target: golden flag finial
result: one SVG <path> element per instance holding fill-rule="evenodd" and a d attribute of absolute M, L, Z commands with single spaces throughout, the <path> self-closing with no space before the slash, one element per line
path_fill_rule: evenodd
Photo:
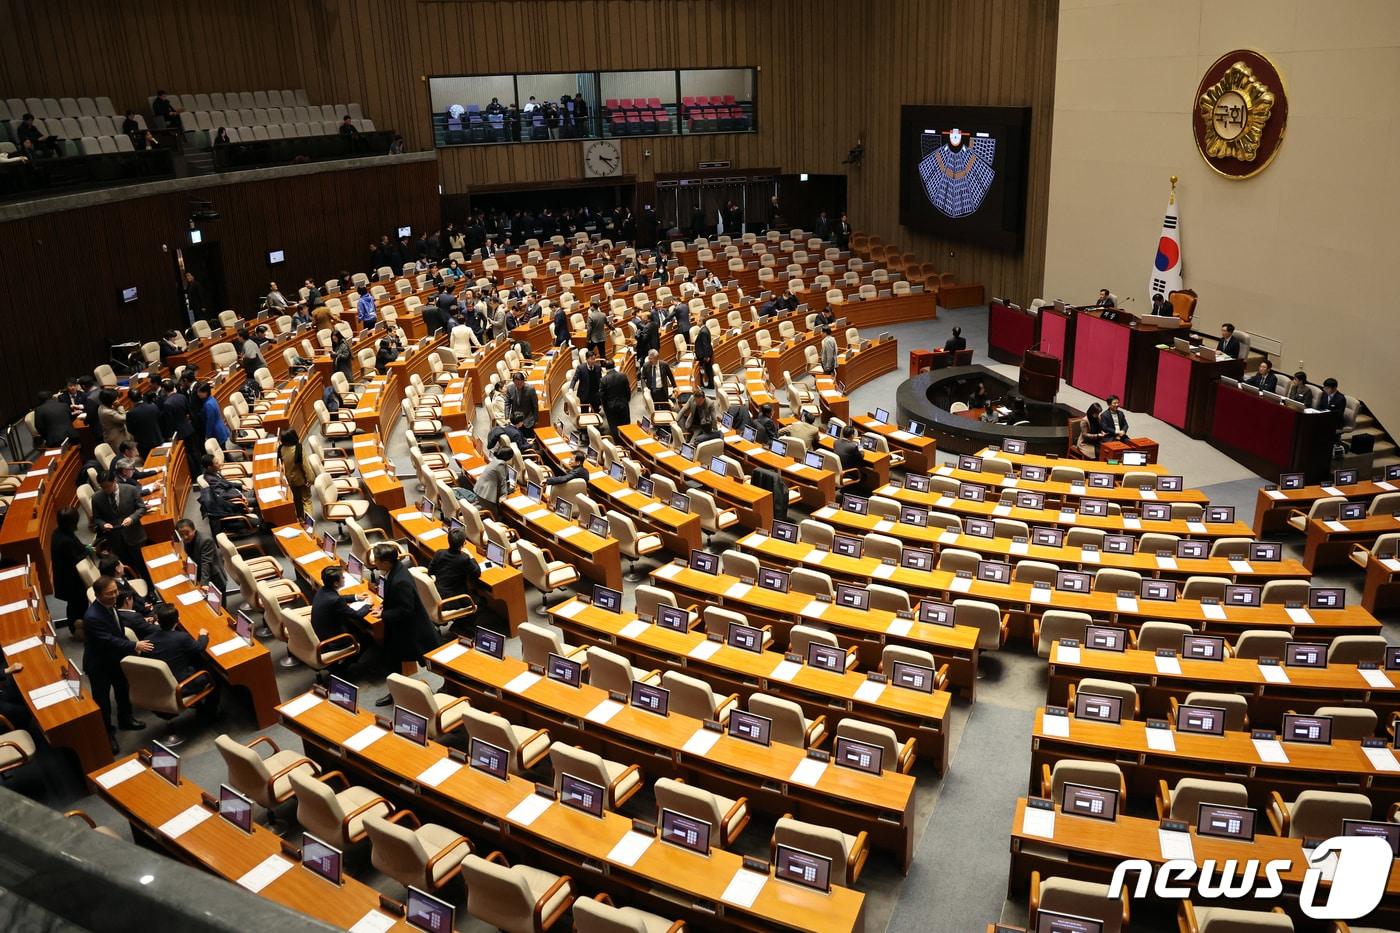
<path fill-rule="evenodd" d="M 1178 176 L 1174 175 L 1170 177 L 1171 186 L 1172 186 L 1169 198 L 1169 204 L 1174 204 L 1175 198 L 1175 191 L 1178 181 Z"/>

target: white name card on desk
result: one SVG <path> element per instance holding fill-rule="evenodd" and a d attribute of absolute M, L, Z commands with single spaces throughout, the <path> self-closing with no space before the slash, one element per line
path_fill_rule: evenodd
<path fill-rule="evenodd" d="M 1174 557 L 1158 555 L 1156 559 L 1157 565 L 1159 569 L 1164 569 L 1173 570 L 1177 569 L 1178 564 Z"/>
<path fill-rule="evenodd" d="M 1265 490 L 1265 494 L 1271 499 L 1278 500 L 1286 498 L 1286 494 L 1283 490 Z"/>
<path fill-rule="evenodd" d="M 948 588 L 953 591 L 965 593 L 970 591 L 973 582 L 972 578 L 968 577 L 955 576 L 950 582 Z"/>
<path fill-rule="evenodd" d="M 20 653 L 38 647 L 43 644 L 42 640 L 37 636 L 30 637 L 13 643 L 9 645 L 4 646 L 3 653 L 8 656 Z"/>
<path fill-rule="evenodd" d="M 668 563 L 658 567 L 653 571 L 653 575 L 666 579 L 670 579 L 676 576 L 680 571 L 679 565 L 672 563 Z"/>
<path fill-rule="evenodd" d="M 1080 646 L 1068 646 L 1060 644 L 1056 646 L 1056 653 L 1055 657 L 1058 663 L 1077 664 L 1081 663 L 1082 656 Z"/>
<path fill-rule="evenodd" d="M 361 479 L 369 479 L 382 477 L 386 475 L 385 471 L 381 469 L 361 473 Z"/>
<path fill-rule="evenodd" d="M 437 650 L 432 655 L 433 659 L 444 664 L 450 663 L 464 654 L 469 650 L 467 646 L 463 645 L 459 642 L 453 641 Z"/>
<path fill-rule="evenodd" d="M 1201 613 L 1206 619 L 1215 620 L 1224 620 L 1227 616 L 1223 605 L 1218 603 L 1201 603 Z"/>
<path fill-rule="evenodd" d="M 1332 520 L 1330 520 L 1323 523 L 1326 528 L 1334 532 L 1346 532 L 1349 528 L 1344 522 Z"/>
<path fill-rule="evenodd" d="M 1010 506 L 1001 504 L 997 504 L 992 510 L 992 514 L 996 516 L 1002 517 L 1010 515 L 1012 510 Z"/>
<path fill-rule="evenodd" d="M 700 727 L 682 746 L 682 751 L 691 754 L 702 756 L 708 753 L 719 740 L 721 733 Z"/>
<path fill-rule="evenodd" d="M 1363 680 L 1371 687 L 1379 689 L 1394 689 L 1394 685 L 1384 670 L 1376 669 L 1357 669 Z"/>
<path fill-rule="evenodd" d="M 866 680 L 857 688 L 853 695 L 855 699 L 863 702 L 872 703 L 877 702 L 885 690 L 887 685 L 876 681 Z"/>
<path fill-rule="evenodd" d="M 624 638 L 631 639 L 636 639 L 652 627 L 646 622 L 638 619 L 630 622 L 619 631 L 619 635 Z"/>
<path fill-rule="evenodd" d="M 953 474 L 953 468 L 946 465 L 938 467 L 935 471 L 935 475 L 942 476 L 947 476 Z"/>
<path fill-rule="evenodd" d="M 1124 613 L 1136 613 L 1138 610 L 1138 600 L 1134 597 L 1115 596 L 1116 604 L 1116 611 Z"/>
<path fill-rule="evenodd" d="M 805 757 L 794 769 L 789 778 L 791 782 L 809 786 L 815 786 L 829 766 L 828 762 L 820 761 Z"/>
<path fill-rule="evenodd" d="M 786 682 L 790 682 L 801 670 L 804 665 L 784 659 L 778 663 L 770 673 L 768 678 Z"/>
<path fill-rule="evenodd" d="M 188 577 L 182 574 L 178 574 L 155 582 L 156 588 L 162 590 L 173 588 L 185 583 L 190 582 Z M 175 556 L 171 555 L 172 559 Z"/>
<path fill-rule="evenodd" d="M 1345 498 L 1346 496 L 1345 492 L 1336 486 L 1325 486 L 1321 489 L 1327 496 L 1334 497 L 1340 497 Z"/>
<path fill-rule="evenodd" d="M 717 653 L 723 645 L 723 643 L 706 639 L 698 643 L 687 653 L 688 657 L 698 660 L 707 660 Z"/>
<path fill-rule="evenodd" d="M 162 555 L 147 562 L 148 569 L 155 569 L 180 560 L 180 556 L 173 552 Z"/>
<path fill-rule="evenodd" d="M 1190 833 L 1159 829 L 1158 833 L 1161 856 L 1164 860 L 1181 859 L 1194 862 L 1194 853 Z"/>
<path fill-rule="evenodd" d="M 1007 488 L 1014 488 L 1019 485 L 1019 481 L 1017 478 L 1009 476 L 1004 476 L 1000 481 L 1000 486 Z"/>
<path fill-rule="evenodd" d="M 583 529 L 576 525 L 568 525 L 556 531 L 556 536 L 563 539 L 569 538 L 583 532 Z"/>
<path fill-rule="evenodd" d="M 660 502 L 651 502 L 641 507 L 640 511 L 645 514 L 652 514 L 660 511 L 667 507 L 665 504 Z"/>
<path fill-rule="evenodd" d="M 915 436 L 903 430 L 895 430 L 890 432 L 890 436 L 901 441 L 907 441 L 912 440 Z"/>
<path fill-rule="evenodd" d="M 235 637 L 216 644 L 212 644 L 208 646 L 208 651 L 211 656 L 218 657 L 242 647 L 247 647 L 247 643 L 241 638 Z"/>
<path fill-rule="evenodd" d="M 15 501 L 25 500 L 38 497 L 38 490 L 27 490 L 13 495 Z"/>
<path fill-rule="evenodd" d="M 1021 833 L 1025 835 L 1049 839 L 1054 839 L 1055 811 L 1027 806 L 1023 814 Z"/>
<path fill-rule="evenodd" d="M 1392 772 L 1400 771 L 1400 762 L 1391 749 L 1366 747 L 1362 746 L 1362 750 L 1374 768 L 1379 771 Z"/>
<path fill-rule="evenodd" d="M 887 532 L 895 527 L 895 522 L 888 519 L 882 519 L 874 525 L 874 531 L 881 533 Z"/>
<path fill-rule="evenodd" d="M 1297 624 L 1313 624 L 1315 620 L 1311 616 L 1306 608 L 1298 607 L 1286 607 L 1285 611 L 1290 620 Z"/>
<path fill-rule="evenodd" d="M 182 605 L 189 606 L 204 600 L 206 595 L 203 590 L 195 589 L 181 594 L 177 597 L 177 601 Z"/>
<path fill-rule="evenodd" d="M 769 875 L 751 871 L 740 868 L 732 878 L 721 896 L 722 901 L 744 908 L 751 907 L 769 879 Z"/>
<path fill-rule="evenodd" d="M 1046 737 L 1068 738 L 1070 733 L 1070 718 L 1066 715 L 1051 715 L 1047 714 L 1042 716 L 1042 732 Z"/>
<path fill-rule="evenodd" d="M 139 774 L 146 770 L 140 760 L 134 758 L 112 769 L 95 778 L 96 782 L 104 789 L 110 789 Z"/>
<path fill-rule="evenodd" d="M 1162 674 L 1179 675 L 1183 672 L 1180 663 L 1180 659 L 1176 656 L 1164 656 L 1156 655 L 1154 659 L 1157 672 Z"/>
<path fill-rule="evenodd" d="M 1252 567 L 1247 560 L 1230 559 L 1229 564 L 1233 572 L 1240 573 L 1252 573 Z"/>
<path fill-rule="evenodd" d="M 27 568 L 24 566 L 17 566 L 0 572 L 0 581 L 7 580 L 25 575 Z M 148 567 L 151 565 L 148 562 Z"/>
<path fill-rule="evenodd" d="M 463 765 L 449 758 L 443 758 L 433 764 L 418 775 L 415 779 L 416 783 L 426 786 L 436 787 L 462 769 Z"/>
<path fill-rule="evenodd" d="M 360 752 L 389 733 L 377 725 L 369 725 L 346 739 L 343 743 L 343 747 L 351 751 Z"/>
<path fill-rule="evenodd" d="M 723 594 L 725 597 L 739 599 L 744 597 L 749 593 L 752 588 L 750 585 L 739 581 L 729 586 Z"/>
<path fill-rule="evenodd" d="M 1203 534 L 1207 532 L 1206 526 L 1203 522 L 1187 521 L 1187 527 L 1190 532 L 1197 534 Z"/>
<path fill-rule="evenodd" d="M 1379 488 L 1385 491 L 1396 491 L 1397 487 L 1392 483 L 1385 481 L 1378 481 L 1374 484 Z"/>
<path fill-rule="evenodd" d="M 635 832 L 630 830 L 613 846 L 606 859 L 611 863 L 633 867 L 648 850 L 655 841 L 655 837 Z"/>
<path fill-rule="evenodd" d="M 213 815 L 213 811 L 199 804 L 191 806 L 159 826 L 158 831 L 162 834 L 172 839 L 177 839 L 181 836 Z"/>
<path fill-rule="evenodd" d="M 258 482 L 271 482 L 279 479 L 280 475 L 277 471 L 269 471 L 255 474 L 253 479 Z M 372 474 L 364 474 L 366 477 Z"/>
<path fill-rule="evenodd" d="M 529 508 L 533 508 L 535 505 L 534 501 L 523 495 L 515 495 L 505 500 L 506 504 L 511 508 L 522 511 Z"/>
<path fill-rule="evenodd" d="M 288 717 L 294 718 L 309 710 L 321 702 L 321 698 L 312 693 L 308 692 L 287 702 L 280 707 L 281 712 Z"/>
<path fill-rule="evenodd" d="M 326 554 L 318 548 L 307 552 L 296 557 L 295 561 L 298 565 L 307 566 L 328 558 Z"/>
<path fill-rule="evenodd" d="M 1009 552 L 1014 555 L 1026 555 L 1029 551 L 1029 544 L 1025 541 L 1013 541 L 1010 543 Z"/>
<path fill-rule="evenodd" d="M 584 716 L 587 720 L 601 725 L 608 722 L 623 708 L 623 704 L 607 698 L 599 703 Z"/>
<path fill-rule="evenodd" d="M 813 598 L 802 610 L 802 615 L 809 616 L 822 617 L 830 604 Z"/>
<path fill-rule="evenodd" d="M 814 513 L 814 517 L 821 519 L 827 519 L 836 514 L 838 510 L 828 506 L 820 509 Z"/>
<path fill-rule="evenodd" d="M 1266 683 L 1277 684 L 1288 684 L 1290 680 L 1286 670 L 1283 666 L 1275 664 L 1269 665 L 1259 665 L 1259 674 Z"/>
<path fill-rule="evenodd" d="M 1386 569 L 1392 572 L 1400 572 L 1400 559 L 1389 558 L 1387 559 L 1383 559 L 1381 562 Z"/>
<path fill-rule="evenodd" d="M 880 579 L 887 579 L 892 578 L 895 574 L 897 568 L 893 565 L 882 562 L 874 568 L 872 572 L 872 577 Z"/>
<path fill-rule="evenodd" d="M 1051 602 L 1053 591 L 1050 587 L 1039 587 L 1033 586 L 1029 594 L 1029 601 L 1033 603 L 1047 604 Z"/>
<path fill-rule="evenodd" d="M 1123 527 L 1128 530 L 1140 530 L 1142 526 L 1140 519 L 1133 517 L 1125 517 L 1122 519 Z"/>
<path fill-rule="evenodd" d="M 913 620 L 896 617 L 890 621 L 886 629 L 886 633 L 898 637 L 906 636 L 912 630 L 913 624 Z"/>
<path fill-rule="evenodd" d="M 940 545 L 948 545 L 955 544 L 959 541 L 960 535 L 956 530 L 948 529 L 944 529 L 940 534 L 937 540 Z"/>
<path fill-rule="evenodd" d="M 280 487 L 273 487 L 269 488 L 262 488 L 257 491 L 257 497 L 259 502 L 268 503 L 279 501 L 282 497 L 282 491 Z"/>
<path fill-rule="evenodd" d="M 955 500 L 951 497 L 945 494 L 941 494 L 934 504 L 940 508 L 945 508 L 951 506 Z"/>
<path fill-rule="evenodd" d="M 238 879 L 237 883 L 254 893 L 258 893 L 293 867 L 293 863 L 279 855 L 272 855 Z"/>
<path fill-rule="evenodd" d="M 1139 490 L 1140 498 L 1144 500 L 1155 500 L 1158 498 L 1155 490 L 1151 489 L 1144 489 Z"/>
<path fill-rule="evenodd" d="M 421 541 L 426 542 L 433 541 L 447 536 L 447 531 L 443 528 L 437 527 L 432 529 L 425 531 L 418 536 Z"/>
<path fill-rule="evenodd" d="M 1176 746 L 1172 730 L 1168 728 L 1149 727 L 1144 730 L 1148 749 L 1156 751 L 1175 752 Z"/>
<path fill-rule="evenodd" d="M 504 690 L 514 693 L 522 693 L 537 683 L 542 679 L 539 675 L 527 670 L 519 674 L 504 685 Z"/>
<path fill-rule="evenodd" d="M 396 918 L 376 910 L 372 910 L 349 928 L 349 933 L 386 933 L 398 922 Z"/>
<path fill-rule="evenodd" d="M 1251 739 L 1252 743 L 1262 763 L 1287 764 L 1289 759 L 1281 743 L 1276 739 Z"/>
<path fill-rule="evenodd" d="M 284 539 L 296 538 L 303 533 L 303 529 L 299 526 L 291 526 L 278 529 L 273 533 L 278 537 Z"/>

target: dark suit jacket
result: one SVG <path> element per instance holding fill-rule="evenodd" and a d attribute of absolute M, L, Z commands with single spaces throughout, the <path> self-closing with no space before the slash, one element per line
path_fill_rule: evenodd
<path fill-rule="evenodd" d="M 35 429 L 48 447 L 57 447 L 67 439 L 77 440 L 77 433 L 74 427 L 70 408 L 65 397 L 60 396 L 51 399 L 36 407 L 35 412 Z"/>
<path fill-rule="evenodd" d="M 193 435 L 193 426 L 190 416 L 188 400 L 187 396 L 179 392 L 173 392 L 164 398 L 162 405 L 162 430 L 168 436 L 172 433 L 182 440 L 187 440 Z"/>
<path fill-rule="evenodd" d="M 1339 391 L 1335 392 L 1329 396 L 1324 391 L 1320 403 L 1322 409 L 1328 411 L 1343 411 L 1346 406 L 1346 397 Z"/>
<path fill-rule="evenodd" d="M 126 544 L 139 547 L 147 542 L 147 536 L 140 522 L 140 518 L 147 510 L 137 489 L 127 484 L 118 483 L 112 496 L 100 489 L 92 498 L 93 517 L 97 523 L 110 523 L 113 527 L 111 534 L 119 535 Z M 125 528 L 121 527 L 121 521 L 129 516 L 133 517 L 132 523 Z"/>
<path fill-rule="evenodd" d="M 585 363 L 580 363 L 575 370 L 571 383 L 581 403 L 595 406 L 598 402 L 598 393 L 601 376 L 601 368 L 595 369 L 590 367 Z"/>
<path fill-rule="evenodd" d="M 399 563 L 386 579 L 381 615 L 384 625 L 384 653 L 391 663 L 402 664 L 418 660 L 427 652 L 438 646 L 439 639 L 433 623 L 418 596 L 407 565 Z"/>
<path fill-rule="evenodd" d="M 552 319 L 552 333 L 556 346 L 566 344 L 570 337 L 568 317 L 567 313 L 561 308 L 556 309 Z"/>
<path fill-rule="evenodd" d="M 154 631 L 142 636 L 153 643 L 153 649 L 142 656 L 163 661 L 169 666 L 173 675 L 177 681 L 183 681 L 202 668 L 205 657 L 204 653 L 210 639 L 206 633 L 197 640 L 179 627 L 168 631 L 156 627 Z"/>
<path fill-rule="evenodd" d="M 56 527 L 51 537 L 49 558 L 53 581 L 53 594 L 67 602 L 85 598 L 86 587 L 76 569 L 76 565 L 88 556 L 87 548 L 74 532 L 67 531 Z"/>
<path fill-rule="evenodd" d="M 676 383 L 669 364 L 663 360 L 659 360 L 655 365 L 643 365 L 641 377 L 643 385 L 651 388 L 654 382 L 658 391 L 664 392 L 675 388 Z"/>
<path fill-rule="evenodd" d="M 612 369 L 605 374 L 600 382 L 600 399 L 602 407 L 607 411 L 622 414 L 628 411 L 631 390 L 627 377 L 620 370 Z"/>
<path fill-rule="evenodd" d="M 957 337 L 949 338 L 945 343 L 944 349 L 951 352 L 955 352 L 966 348 L 967 344 L 966 338 L 959 336 Z"/>
<path fill-rule="evenodd" d="M 512 384 L 506 388 L 505 395 L 507 420 L 514 421 L 514 415 L 519 414 L 523 416 L 521 423 L 522 428 L 527 430 L 535 428 L 538 419 L 539 405 L 537 393 L 533 387 L 526 384 L 517 391 L 516 386 Z"/>
<path fill-rule="evenodd" d="M 713 356 L 712 336 L 708 327 L 702 326 L 697 335 L 694 346 L 694 353 L 697 360 L 711 360 Z"/>
<path fill-rule="evenodd" d="M 1246 384 L 1257 387 L 1268 392 L 1277 392 L 1278 380 L 1278 375 L 1272 372 L 1263 377 L 1257 372 L 1245 380 Z"/>
<path fill-rule="evenodd" d="M 1120 409 L 1116 412 L 1105 409 L 1100 416 L 1100 428 L 1106 435 L 1125 435 L 1129 431 L 1126 416 Z"/>
<path fill-rule="evenodd" d="M 127 414 L 127 429 L 137 443 L 143 457 L 162 443 L 161 410 L 154 402 L 143 402 L 134 406 Z"/>
<path fill-rule="evenodd" d="M 428 572 L 433 577 L 440 596 L 445 600 L 451 597 L 469 594 L 472 587 L 480 577 L 480 567 L 472 556 L 464 551 L 453 551 L 446 549 L 436 552 L 429 565 Z"/>
<path fill-rule="evenodd" d="M 1227 340 L 1221 340 L 1218 346 L 1218 351 L 1236 359 L 1240 358 L 1241 352 L 1240 340 L 1236 337 L 1232 336 Z"/>
<path fill-rule="evenodd" d="M 221 557 L 215 542 L 209 537 L 196 532 L 194 540 L 184 548 L 187 558 L 196 563 L 196 582 L 203 584 L 212 582 L 222 591 L 228 587 Z"/>
<path fill-rule="evenodd" d="M 125 637 L 123 624 L 117 614 L 119 610 L 106 608 L 95 599 L 89 606 L 83 618 L 85 647 L 84 656 L 84 666 L 90 670 L 99 665 L 108 668 L 115 668 L 123 657 L 135 653 L 136 645 Z"/>
<path fill-rule="evenodd" d="M 834 451 L 840 459 L 843 469 L 861 469 L 863 465 L 863 452 L 858 442 L 843 438 L 838 438 L 834 444 Z"/>
<path fill-rule="evenodd" d="M 444 310 L 435 304 L 422 306 L 422 314 L 426 332 L 431 335 L 447 326 L 447 315 Z"/>
<path fill-rule="evenodd" d="M 311 624 L 317 638 L 324 641 L 338 635 L 348 633 L 354 634 L 354 627 L 360 616 L 350 607 L 351 599 L 335 591 L 322 587 L 314 593 L 312 601 Z"/>

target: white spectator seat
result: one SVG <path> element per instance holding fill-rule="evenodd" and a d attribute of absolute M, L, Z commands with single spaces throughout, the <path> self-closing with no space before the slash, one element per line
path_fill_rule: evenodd
<path fill-rule="evenodd" d="M 112 136 L 103 136 L 98 141 L 101 153 L 116 153 L 117 151 L 115 140 Z"/>
<path fill-rule="evenodd" d="M 82 97 L 78 99 L 79 115 L 84 116 L 96 116 L 99 112 L 96 102 L 92 98 Z"/>
<path fill-rule="evenodd" d="M 117 135 L 120 131 L 120 123 L 112 118 L 107 116 L 100 116 L 95 119 L 98 131 L 97 135 L 102 136 L 108 136 Z"/>
<path fill-rule="evenodd" d="M 116 115 L 116 111 L 110 99 L 110 98 L 103 96 L 95 98 L 95 103 L 99 114 L 104 115 Z"/>
<path fill-rule="evenodd" d="M 117 151 L 122 152 L 130 152 L 134 151 L 134 146 L 130 137 L 125 135 L 119 135 L 114 138 Z"/>

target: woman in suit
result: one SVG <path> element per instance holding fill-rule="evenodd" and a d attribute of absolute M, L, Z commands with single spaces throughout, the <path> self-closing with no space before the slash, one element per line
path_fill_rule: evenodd
<path fill-rule="evenodd" d="M 126 414 L 117 407 L 118 393 L 112 389 L 103 389 L 99 395 L 98 419 L 104 440 L 114 451 L 118 449 L 123 441 L 131 438 L 126 427 Z"/>
<path fill-rule="evenodd" d="M 374 562 L 383 579 L 381 616 L 384 628 L 384 653 L 389 660 L 398 664 L 403 675 L 412 676 L 424 654 L 438 646 L 439 640 L 435 627 L 420 599 L 408 568 L 401 562 L 399 550 L 395 544 L 386 542 L 375 546 L 373 553 Z M 387 694 L 376 702 L 377 707 L 392 704 L 392 696 Z"/>
<path fill-rule="evenodd" d="M 87 608 L 86 587 L 77 571 L 77 565 L 89 556 L 89 549 L 78 537 L 79 514 L 76 508 L 68 507 L 58 510 L 56 525 L 50 544 L 50 566 L 52 570 L 54 595 L 66 602 L 66 619 L 69 626 L 82 618 Z"/>
<path fill-rule="evenodd" d="M 1099 444 L 1106 438 L 1101 426 L 1102 406 L 1098 403 L 1093 403 L 1079 422 L 1079 432 L 1075 445 L 1078 452 L 1086 459 L 1097 460 L 1099 455 Z"/>

